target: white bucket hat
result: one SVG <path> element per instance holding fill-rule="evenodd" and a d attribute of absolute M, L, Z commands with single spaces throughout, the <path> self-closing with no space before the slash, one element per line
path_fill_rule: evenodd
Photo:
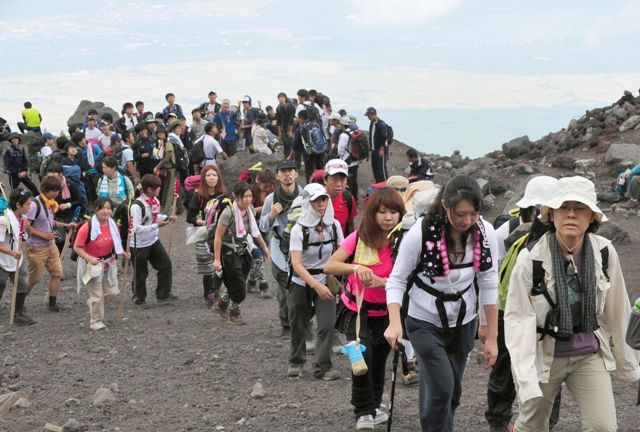
<path fill-rule="evenodd" d="M 529 180 L 525 189 L 524 195 L 516 204 L 517 207 L 524 209 L 535 206 L 539 206 L 550 199 L 556 187 L 558 180 L 555 178 L 548 176 L 538 176 Z"/>
<path fill-rule="evenodd" d="M 552 195 L 550 199 L 543 203 L 540 212 L 540 219 L 546 223 L 549 219 L 549 209 L 559 209 L 564 202 L 573 201 L 579 202 L 588 206 L 594 213 L 596 220 L 601 223 L 609 220 L 597 206 L 597 196 L 594 184 L 589 180 L 583 177 L 577 176 L 562 178 L 558 180 Z"/>

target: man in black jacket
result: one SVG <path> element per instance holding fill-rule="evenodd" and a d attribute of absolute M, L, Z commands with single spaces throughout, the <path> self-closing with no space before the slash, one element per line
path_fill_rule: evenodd
<path fill-rule="evenodd" d="M 28 188 L 34 197 L 38 196 L 39 193 L 37 188 L 30 178 L 28 171 L 29 164 L 25 151 L 21 144 L 22 138 L 18 133 L 13 133 L 8 136 L 8 139 L 10 145 L 5 152 L 3 159 L 5 171 L 8 174 L 11 190 L 16 189 L 21 182 Z"/>
<path fill-rule="evenodd" d="M 369 133 L 369 138 L 371 153 L 371 164 L 374 177 L 376 183 L 386 181 L 387 177 L 387 173 L 386 162 L 388 157 L 387 134 L 387 129 L 386 124 L 382 120 L 378 118 L 377 112 L 374 107 L 368 107 L 364 115 L 370 120 Z"/>

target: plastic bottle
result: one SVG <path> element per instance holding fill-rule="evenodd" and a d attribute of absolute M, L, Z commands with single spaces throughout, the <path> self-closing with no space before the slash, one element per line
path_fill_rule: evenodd
<path fill-rule="evenodd" d="M 638 312 L 640 312 L 640 296 L 636 301 L 634 306 L 634 310 Z"/>

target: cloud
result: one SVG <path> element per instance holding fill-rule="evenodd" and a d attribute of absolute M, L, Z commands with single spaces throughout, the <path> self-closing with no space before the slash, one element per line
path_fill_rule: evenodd
<path fill-rule="evenodd" d="M 389 25 L 403 25 L 415 23 L 420 23 L 433 20 L 456 8 L 461 2 L 461 0 L 349 0 L 349 13 L 344 17 L 348 20 L 368 25 L 386 26 Z"/>
<path fill-rule="evenodd" d="M 149 109 L 156 111 L 165 106 L 163 96 L 168 90 L 176 93 L 178 102 L 188 111 L 204 100 L 212 85 L 219 95 L 234 101 L 247 93 L 264 106 L 275 103 L 277 93 L 283 91 L 293 94 L 297 89 L 312 85 L 330 96 L 334 107 L 364 107 L 370 105 L 386 109 L 471 108 L 475 109 L 536 107 L 541 108 L 566 105 L 589 107 L 607 105 L 626 89 L 635 88 L 640 80 L 640 73 L 576 74 L 525 75 L 519 74 L 481 74 L 441 68 L 425 67 L 388 66 L 371 71 L 368 65 L 341 61 L 303 60 L 298 58 L 280 59 L 236 59 L 183 63 L 168 63 L 75 72 L 5 75 L 2 81 L 14 83 L 4 88 L 0 108 L 3 117 L 16 124 L 24 100 L 31 100 L 43 114 L 44 126 L 56 132 L 66 126 L 66 121 L 82 99 L 104 102 L 117 110 L 125 101 L 143 100 Z M 185 79 L 185 77 L 201 77 L 197 79 Z"/>

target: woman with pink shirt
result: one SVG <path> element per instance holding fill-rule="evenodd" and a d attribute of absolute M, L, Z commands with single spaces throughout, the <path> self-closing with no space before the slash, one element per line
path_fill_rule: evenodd
<path fill-rule="evenodd" d="M 367 203 L 363 218 L 358 230 L 348 236 L 329 260 L 324 268 L 325 272 L 337 275 L 348 275 L 346 287 L 341 295 L 336 328 L 350 340 L 356 340 L 356 319 L 358 311 L 356 295 L 364 294 L 360 315 L 360 341 L 366 348 L 363 354 L 368 370 L 366 374 L 352 377 L 352 395 L 351 402 L 354 406 L 357 430 L 373 430 L 374 426 L 386 422 L 389 416 L 379 409 L 384 387 L 386 360 L 391 348 L 384 337 L 384 332 L 388 324 L 385 285 L 393 266 L 393 239 L 390 234 L 406 213 L 402 197 L 396 190 L 386 187 L 374 190 Z"/>

